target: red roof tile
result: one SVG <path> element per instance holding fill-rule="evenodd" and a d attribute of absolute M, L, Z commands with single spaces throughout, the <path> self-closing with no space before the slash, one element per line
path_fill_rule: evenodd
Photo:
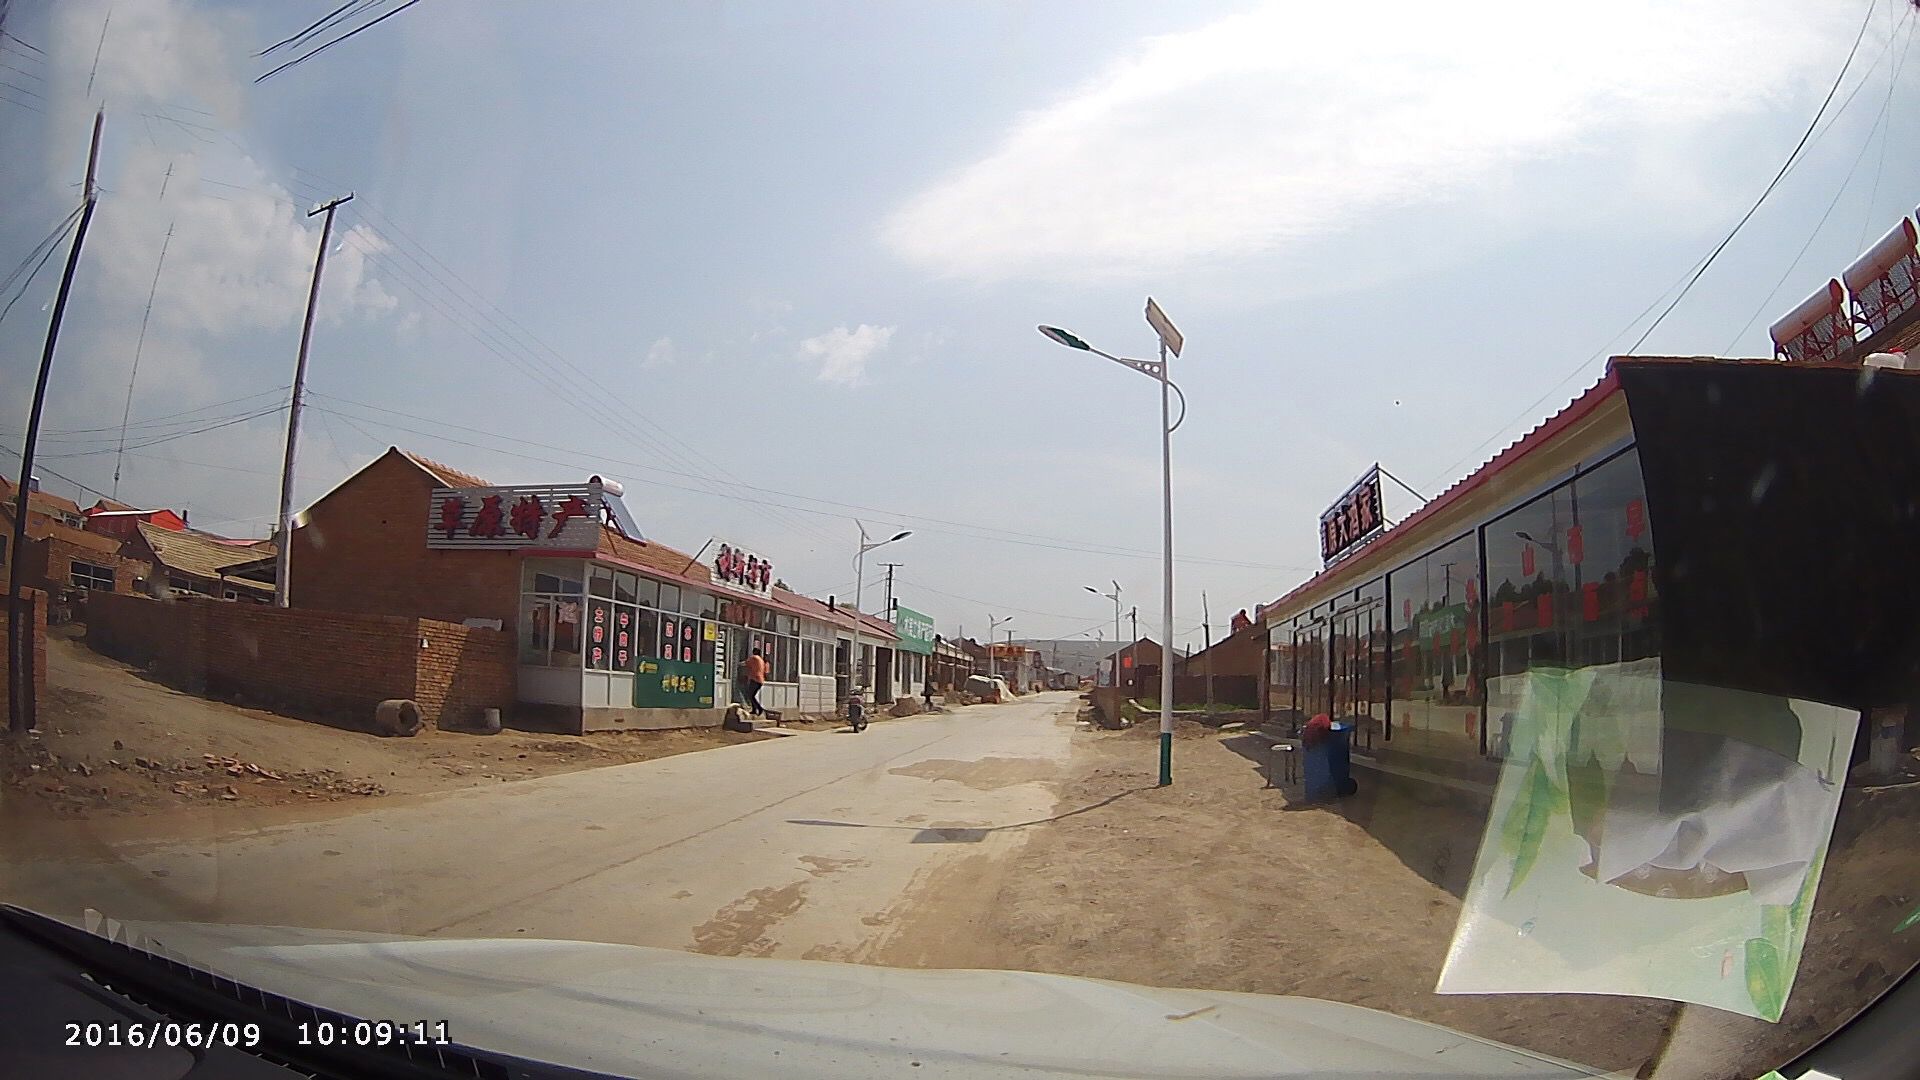
<path fill-rule="evenodd" d="M 496 486 L 487 481 L 467 473 L 462 472 L 413 452 L 394 447 L 395 450 L 440 481 L 442 486 L 459 488 Z"/>

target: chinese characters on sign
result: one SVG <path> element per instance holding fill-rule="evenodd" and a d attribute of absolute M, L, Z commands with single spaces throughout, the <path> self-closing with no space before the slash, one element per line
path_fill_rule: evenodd
<path fill-rule="evenodd" d="M 726 543 L 719 543 L 710 565 L 713 583 L 764 597 L 770 593 L 774 576 L 771 562 L 748 550 Z"/>
<path fill-rule="evenodd" d="M 470 488 L 437 488 L 431 493 L 428 516 L 428 547 L 442 549 L 468 548 L 590 550 L 597 546 L 602 518 L 616 499 L 598 487 L 590 484 L 555 487 Z"/>
<path fill-rule="evenodd" d="M 641 658 L 636 666 L 633 687 L 633 705 L 637 708 L 710 708 L 714 703 L 714 666 L 710 663 L 692 663 L 666 659 Z"/>
<path fill-rule="evenodd" d="M 1321 544 L 1324 564 L 1330 565 L 1359 545 L 1384 531 L 1386 524 L 1382 507 L 1380 471 L 1377 464 L 1343 495 L 1320 519 Z"/>

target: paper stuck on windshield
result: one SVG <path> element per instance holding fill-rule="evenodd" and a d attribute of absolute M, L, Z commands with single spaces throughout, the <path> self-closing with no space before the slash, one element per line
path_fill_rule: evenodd
<path fill-rule="evenodd" d="M 1837 811 L 1856 716 L 1826 704 L 1660 681 L 1656 660 L 1569 670 L 1541 669 L 1490 681 L 1489 717 L 1507 733 L 1500 780 L 1437 993 L 1600 993 L 1677 999 L 1777 1022 L 1790 994 L 1824 857 Z"/>

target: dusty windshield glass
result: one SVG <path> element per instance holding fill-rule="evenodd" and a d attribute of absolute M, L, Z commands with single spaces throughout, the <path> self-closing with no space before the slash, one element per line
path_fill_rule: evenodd
<path fill-rule="evenodd" d="M 9 726 L 0 743 L 0 897 L 22 942 L 65 922 L 116 949 L 54 951 L 118 997 L 49 1045 L 84 1062 L 177 1024 L 230 1020 L 222 1046 L 321 1072 L 335 1051 L 443 1047 L 626 1074 L 737 1075 L 1289 1074 L 1759 1076 L 1806 1053 L 1903 981 L 1920 957 L 1920 571 L 1919 251 L 1909 2 L 1375 5 L 538 3 L 0 0 L 0 430 Z M 188 968 L 220 976 L 221 1003 L 167 992 Z M 311 1010 L 246 1027 L 264 992 Z"/>

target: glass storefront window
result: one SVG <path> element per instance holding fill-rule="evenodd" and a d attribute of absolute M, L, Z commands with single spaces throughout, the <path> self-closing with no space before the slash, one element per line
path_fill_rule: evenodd
<path fill-rule="evenodd" d="M 634 598 L 636 603 L 644 607 L 658 608 L 660 584 L 655 580 L 642 577 L 637 580 Z"/>
<path fill-rule="evenodd" d="M 613 571 L 609 568 L 601 566 L 590 567 L 589 576 L 589 594 L 598 597 L 611 597 L 613 593 Z"/>
<path fill-rule="evenodd" d="M 678 611 L 680 607 L 680 590 L 677 586 L 661 583 L 658 587 L 658 607 L 664 611 Z"/>
<path fill-rule="evenodd" d="M 1574 667 L 1630 661 L 1659 655 L 1658 596 L 1653 584 L 1653 542 L 1636 452 L 1627 452 L 1577 477 L 1569 510 L 1576 516 L 1577 534 L 1569 538 L 1569 558 L 1575 580 L 1569 622 Z"/>
<path fill-rule="evenodd" d="M 614 573 L 614 598 L 630 604 L 637 603 L 637 590 L 638 580 L 637 575 L 623 571 Z"/>
<path fill-rule="evenodd" d="M 1478 660 L 1480 587 L 1478 539 L 1471 533 L 1393 571 L 1388 577 L 1391 694 L 1388 735 L 1395 752 L 1471 760 L 1480 756 L 1483 689 Z"/>

